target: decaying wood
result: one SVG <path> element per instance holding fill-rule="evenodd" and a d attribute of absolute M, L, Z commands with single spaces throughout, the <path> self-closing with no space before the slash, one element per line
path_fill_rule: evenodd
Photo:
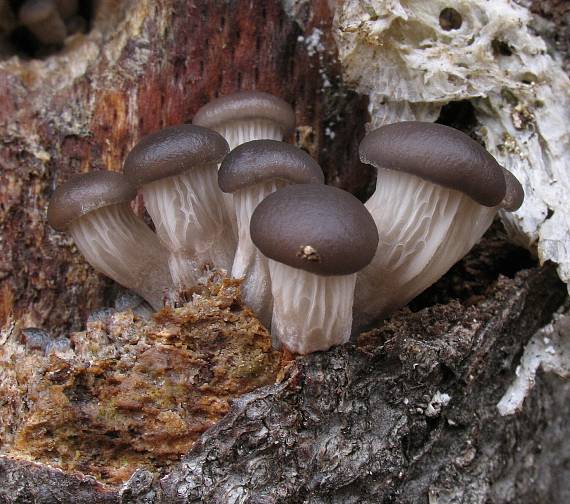
<path fill-rule="evenodd" d="M 162 481 L 142 469 L 120 488 L 99 486 L 82 477 L 3 458 L 0 468 L 0 502 L 33 502 L 44 494 L 57 496 L 63 502 L 343 502 L 424 502 L 427 494 L 439 498 L 432 502 L 563 502 L 570 489 L 562 471 L 570 456 L 565 450 L 570 386 L 555 379 L 541 380 L 519 416 L 500 417 L 495 406 L 510 382 L 517 357 L 533 332 L 546 322 L 565 297 L 565 290 L 552 269 L 522 271 L 513 280 L 502 277 L 485 301 L 465 309 L 456 301 L 411 314 L 404 312 L 380 328 L 361 336 L 358 346 L 347 346 L 294 361 L 282 383 L 256 390 L 237 399 L 228 415 L 204 434 L 188 455 Z M 437 400 L 442 394 L 449 395 L 449 404 Z"/>
<path fill-rule="evenodd" d="M 165 308 L 151 319 L 141 318 L 131 311 L 102 310 L 90 318 L 85 331 L 73 333 L 69 339 L 54 340 L 46 333 L 14 329 L 0 345 L 0 445 L 2 453 L 53 465 L 70 472 L 78 471 L 96 478 L 103 483 L 118 485 L 129 479 L 135 470 L 142 467 L 164 474 L 190 449 L 203 432 L 214 425 L 229 411 L 231 402 L 242 394 L 275 382 L 282 371 L 281 352 L 272 349 L 270 335 L 249 310 L 240 305 L 240 281 L 213 275 L 205 285 L 194 294 L 192 301 L 179 308 Z"/>
<path fill-rule="evenodd" d="M 510 383 L 525 343 L 565 300 L 565 290 L 551 267 L 515 272 L 523 262 L 489 248 L 476 252 L 415 304 L 416 313 L 405 311 L 350 345 L 294 361 L 280 383 L 253 391 L 236 400 L 229 414 L 204 434 L 190 452 L 164 476 L 141 468 L 123 485 L 104 484 L 87 475 L 68 472 L 10 455 L 0 456 L 0 502 L 147 503 L 155 502 L 348 503 L 521 503 L 566 502 L 570 500 L 568 440 L 570 436 L 570 385 L 552 376 L 541 376 L 519 415 L 501 418 L 495 406 Z M 82 328 L 89 313 L 112 301 L 115 287 L 90 269 L 66 237 L 46 228 L 45 209 L 54 187 L 75 173 L 96 169 L 119 169 L 127 151 L 143 135 L 162 126 L 190 121 L 198 108 L 219 93 L 255 88 L 275 93 L 295 105 L 298 125 L 295 141 L 320 160 L 329 182 L 364 196 L 371 176 L 356 160 L 356 147 L 365 130 L 366 99 L 343 87 L 330 30 L 332 14 L 327 0 L 304 1 L 198 0 L 100 0 L 90 33 L 72 37 L 62 51 L 43 60 L 5 58 L 0 65 L 0 326 L 43 327 L 55 335 Z"/>

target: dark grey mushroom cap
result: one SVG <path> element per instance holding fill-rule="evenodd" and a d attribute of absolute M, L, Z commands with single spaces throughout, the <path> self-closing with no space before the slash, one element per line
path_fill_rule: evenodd
<path fill-rule="evenodd" d="M 290 144 L 273 140 L 255 140 L 243 144 L 237 147 L 226 156 L 220 167 L 218 174 L 218 183 L 223 192 L 230 193 L 260 183 L 274 179 L 280 179 L 299 184 L 324 183 L 324 175 L 318 163 L 304 151 Z"/>
<path fill-rule="evenodd" d="M 124 172 L 131 182 L 138 187 L 151 182 L 180 174 L 195 167 L 219 163 L 229 151 L 229 147 L 225 139 L 219 134 L 209 129 L 194 125 L 185 124 L 176 126 L 165 128 L 142 138 L 129 153 L 124 164 Z"/>
<path fill-rule="evenodd" d="M 136 195 L 136 188 L 129 182 L 125 176 L 119 173 L 107 171 L 96 171 L 76 176 L 57 188 L 52 197 L 49 204 L 47 214 L 48 223 L 56 230 L 65 231 L 71 222 L 97 209 L 107 206 L 132 201 Z"/>
<path fill-rule="evenodd" d="M 519 181 L 511 172 L 504 168 L 503 169 L 506 185 L 506 193 L 500 206 L 505 210 L 512 212 L 518 210 L 524 201 L 524 191 Z"/>
<path fill-rule="evenodd" d="M 369 264 L 377 249 L 379 238 L 374 220 L 361 202 L 348 192 L 329 186 L 317 184 L 290 185 L 273 193 L 258 205 L 252 216 L 250 230 L 252 241 L 265 256 L 295 268 L 325 276 L 354 274 Z"/>
<path fill-rule="evenodd" d="M 463 192 L 481 205 L 492 207 L 500 204 L 505 195 L 506 188 L 502 168 L 493 157 L 482 146 L 460 131 L 440 124 L 413 121 L 387 125 L 371 132 L 362 140 L 359 150 L 362 162 L 381 168 L 403 171 L 448 188 Z"/>
<path fill-rule="evenodd" d="M 198 110 L 193 120 L 193 124 L 216 129 L 224 124 L 249 119 L 264 119 L 276 122 L 282 129 L 285 135 L 291 132 L 295 126 L 295 115 L 291 106 L 282 99 L 265 92 L 253 91 L 241 91 L 215 99 Z"/>

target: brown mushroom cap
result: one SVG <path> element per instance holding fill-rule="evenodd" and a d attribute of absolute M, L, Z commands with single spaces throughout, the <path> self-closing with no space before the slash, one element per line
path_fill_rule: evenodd
<path fill-rule="evenodd" d="M 194 125 L 184 124 L 176 126 L 165 128 L 142 138 L 129 153 L 124 164 L 124 172 L 130 181 L 138 187 L 151 182 L 180 174 L 195 167 L 219 163 L 229 151 L 228 143 L 221 135 L 209 129 Z"/>
<path fill-rule="evenodd" d="M 198 110 L 193 120 L 193 124 L 215 129 L 226 123 L 240 121 L 247 119 L 264 119 L 275 122 L 280 125 L 286 135 L 294 129 L 295 123 L 295 115 L 291 106 L 283 100 L 268 93 L 256 91 L 241 91 L 215 99 Z"/>
<path fill-rule="evenodd" d="M 504 168 L 503 169 L 506 185 L 506 192 L 503 200 L 501 203 L 501 207 L 506 210 L 512 212 L 518 210 L 524 201 L 524 191 L 522 186 L 516 177 L 511 172 Z"/>
<path fill-rule="evenodd" d="M 52 197 L 49 204 L 47 214 L 48 223 L 55 229 L 59 231 L 65 231 L 71 222 L 94 210 L 107 206 L 131 201 L 136 195 L 136 189 L 123 174 L 107 171 L 96 171 L 76 176 L 57 188 Z"/>
<path fill-rule="evenodd" d="M 371 132 L 362 140 L 359 150 L 362 162 L 381 168 L 403 171 L 448 188 L 463 192 L 481 205 L 492 207 L 500 204 L 505 195 L 506 187 L 502 168 L 493 157 L 482 146 L 460 131 L 440 124 L 410 121 L 387 125 Z"/>
<path fill-rule="evenodd" d="M 230 193 L 260 183 L 274 179 L 282 179 L 296 184 L 324 183 L 324 175 L 318 163 L 304 151 L 290 144 L 273 140 L 255 140 L 243 144 L 237 147 L 226 156 L 220 167 L 218 174 L 218 183 L 223 192 Z"/>
<path fill-rule="evenodd" d="M 38 23 L 44 21 L 57 12 L 57 8 L 53 0 L 27 0 L 21 7 L 18 14 L 20 21 L 25 25 Z"/>
<path fill-rule="evenodd" d="M 66 20 L 77 14 L 78 10 L 78 0 L 55 0 L 59 12 L 62 18 Z"/>
<path fill-rule="evenodd" d="M 379 239 L 377 229 L 372 217 L 361 202 L 348 192 L 329 186 L 317 184 L 303 184 L 288 186 L 273 193 L 258 205 L 252 216 L 250 230 L 252 241 L 265 256 L 295 268 L 325 276 L 354 274 L 370 263 L 376 251 Z"/>

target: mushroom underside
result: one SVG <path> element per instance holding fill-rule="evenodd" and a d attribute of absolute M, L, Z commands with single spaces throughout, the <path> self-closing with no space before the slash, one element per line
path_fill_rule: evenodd
<path fill-rule="evenodd" d="M 184 283 L 200 275 L 195 269 L 205 264 L 221 269 L 230 270 L 235 249 L 235 242 L 221 193 L 217 185 L 217 165 L 209 165 L 201 167 L 196 167 L 187 172 L 150 183 L 143 187 L 145 205 L 155 225 L 158 236 L 173 256 L 170 260 L 172 275 L 176 284 L 189 285 Z"/>
<path fill-rule="evenodd" d="M 269 266 L 274 304 L 271 328 L 272 337 L 276 338 L 290 351 L 301 354 L 328 349 L 333 346 L 345 343 L 349 340 L 351 331 L 353 297 L 357 274 L 334 276 L 321 276 L 288 266 L 284 264 L 270 259 Z"/>
<path fill-rule="evenodd" d="M 69 231 L 77 247 L 90 264 L 97 270 L 140 295 L 156 310 L 162 308 L 164 297 L 171 285 L 171 278 L 166 261 L 167 253 L 151 230 L 132 211 L 128 202 L 99 208 L 75 220 L 70 224 Z"/>
<path fill-rule="evenodd" d="M 238 232 L 238 243 L 232 268 L 232 278 L 243 278 L 241 289 L 244 302 L 256 315 L 259 320 L 268 328 L 271 322 L 272 298 L 268 260 L 257 248 L 252 242 L 250 232 L 250 223 L 252 214 L 259 203 L 269 195 L 285 185 L 285 181 L 276 179 L 233 192 L 233 204 L 237 220 Z"/>
<path fill-rule="evenodd" d="M 354 329 L 358 331 L 402 307 L 440 278 L 476 244 L 491 224 L 497 212 L 497 207 L 482 206 L 463 193 L 434 184 L 413 175 L 393 170 L 379 169 L 376 192 L 365 205 L 373 217 L 379 231 L 380 241 L 377 251 L 371 263 L 359 273 L 355 293 L 354 314 Z"/>
<path fill-rule="evenodd" d="M 283 140 L 283 132 L 281 126 L 275 122 L 265 119 L 255 118 L 230 122 L 215 128 L 227 141 L 231 150 L 242 144 L 250 141 L 266 139 L 279 141 Z"/>

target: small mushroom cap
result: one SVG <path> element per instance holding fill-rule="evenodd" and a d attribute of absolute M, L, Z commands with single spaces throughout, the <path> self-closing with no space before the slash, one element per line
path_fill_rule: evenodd
<path fill-rule="evenodd" d="M 96 171 L 76 176 L 57 188 L 52 197 L 49 204 L 47 214 L 48 223 L 55 229 L 59 231 L 65 231 L 71 222 L 97 209 L 107 206 L 132 201 L 136 195 L 136 188 L 129 182 L 125 176 L 119 173 L 108 171 Z"/>
<path fill-rule="evenodd" d="M 215 99 L 198 110 L 193 120 L 193 124 L 215 129 L 224 124 L 249 119 L 264 119 L 275 122 L 280 125 L 285 135 L 289 134 L 295 128 L 295 115 L 291 106 L 283 100 L 268 93 L 256 91 L 241 91 Z"/>
<path fill-rule="evenodd" d="M 21 7 L 18 14 L 19 19 L 23 24 L 28 25 L 41 22 L 47 19 L 56 12 L 58 12 L 55 4 L 53 0 L 27 0 Z"/>
<path fill-rule="evenodd" d="M 318 163 L 304 151 L 290 144 L 273 140 L 255 140 L 243 144 L 237 147 L 226 156 L 220 167 L 218 174 L 218 183 L 223 192 L 230 193 L 260 183 L 274 179 L 280 179 L 299 184 L 324 183 L 324 175 Z"/>
<path fill-rule="evenodd" d="M 77 14 L 78 10 L 78 0 L 55 0 L 59 12 L 62 18 L 66 20 L 72 17 Z"/>
<path fill-rule="evenodd" d="M 295 268 L 304 270 L 321 276 L 345 275 L 356 273 L 370 263 L 377 249 L 379 238 L 374 220 L 361 202 L 348 192 L 329 186 L 317 184 L 303 184 L 288 186 L 273 193 L 258 205 L 251 218 L 250 230 L 252 241 L 265 256 Z"/>
<path fill-rule="evenodd" d="M 361 161 L 379 168 L 403 171 L 448 188 L 463 192 L 481 205 L 492 207 L 500 204 L 504 197 L 506 188 L 502 168 L 493 157 L 482 146 L 460 131 L 441 124 L 411 121 L 387 125 L 371 132 L 362 140 L 359 148 Z"/>
<path fill-rule="evenodd" d="M 512 212 L 518 210 L 524 201 L 524 191 L 522 186 L 516 177 L 511 172 L 504 168 L 503 169 L 506 185 L 506 192 L 503 200 L 500 206 L 505 210 Z"/>
<path fill-rule="evenodd" d="M 194 125 L 184 124 L 176 126 L 165 128 L 142 138 L 129 153 L 124 164 L 124 172 L 130 181 L 138 187 L 151 182 L 180 174 L 195 167 L 219 163 L 229 151 L 229 145 L 221 135 L 209 129 Z"/>

